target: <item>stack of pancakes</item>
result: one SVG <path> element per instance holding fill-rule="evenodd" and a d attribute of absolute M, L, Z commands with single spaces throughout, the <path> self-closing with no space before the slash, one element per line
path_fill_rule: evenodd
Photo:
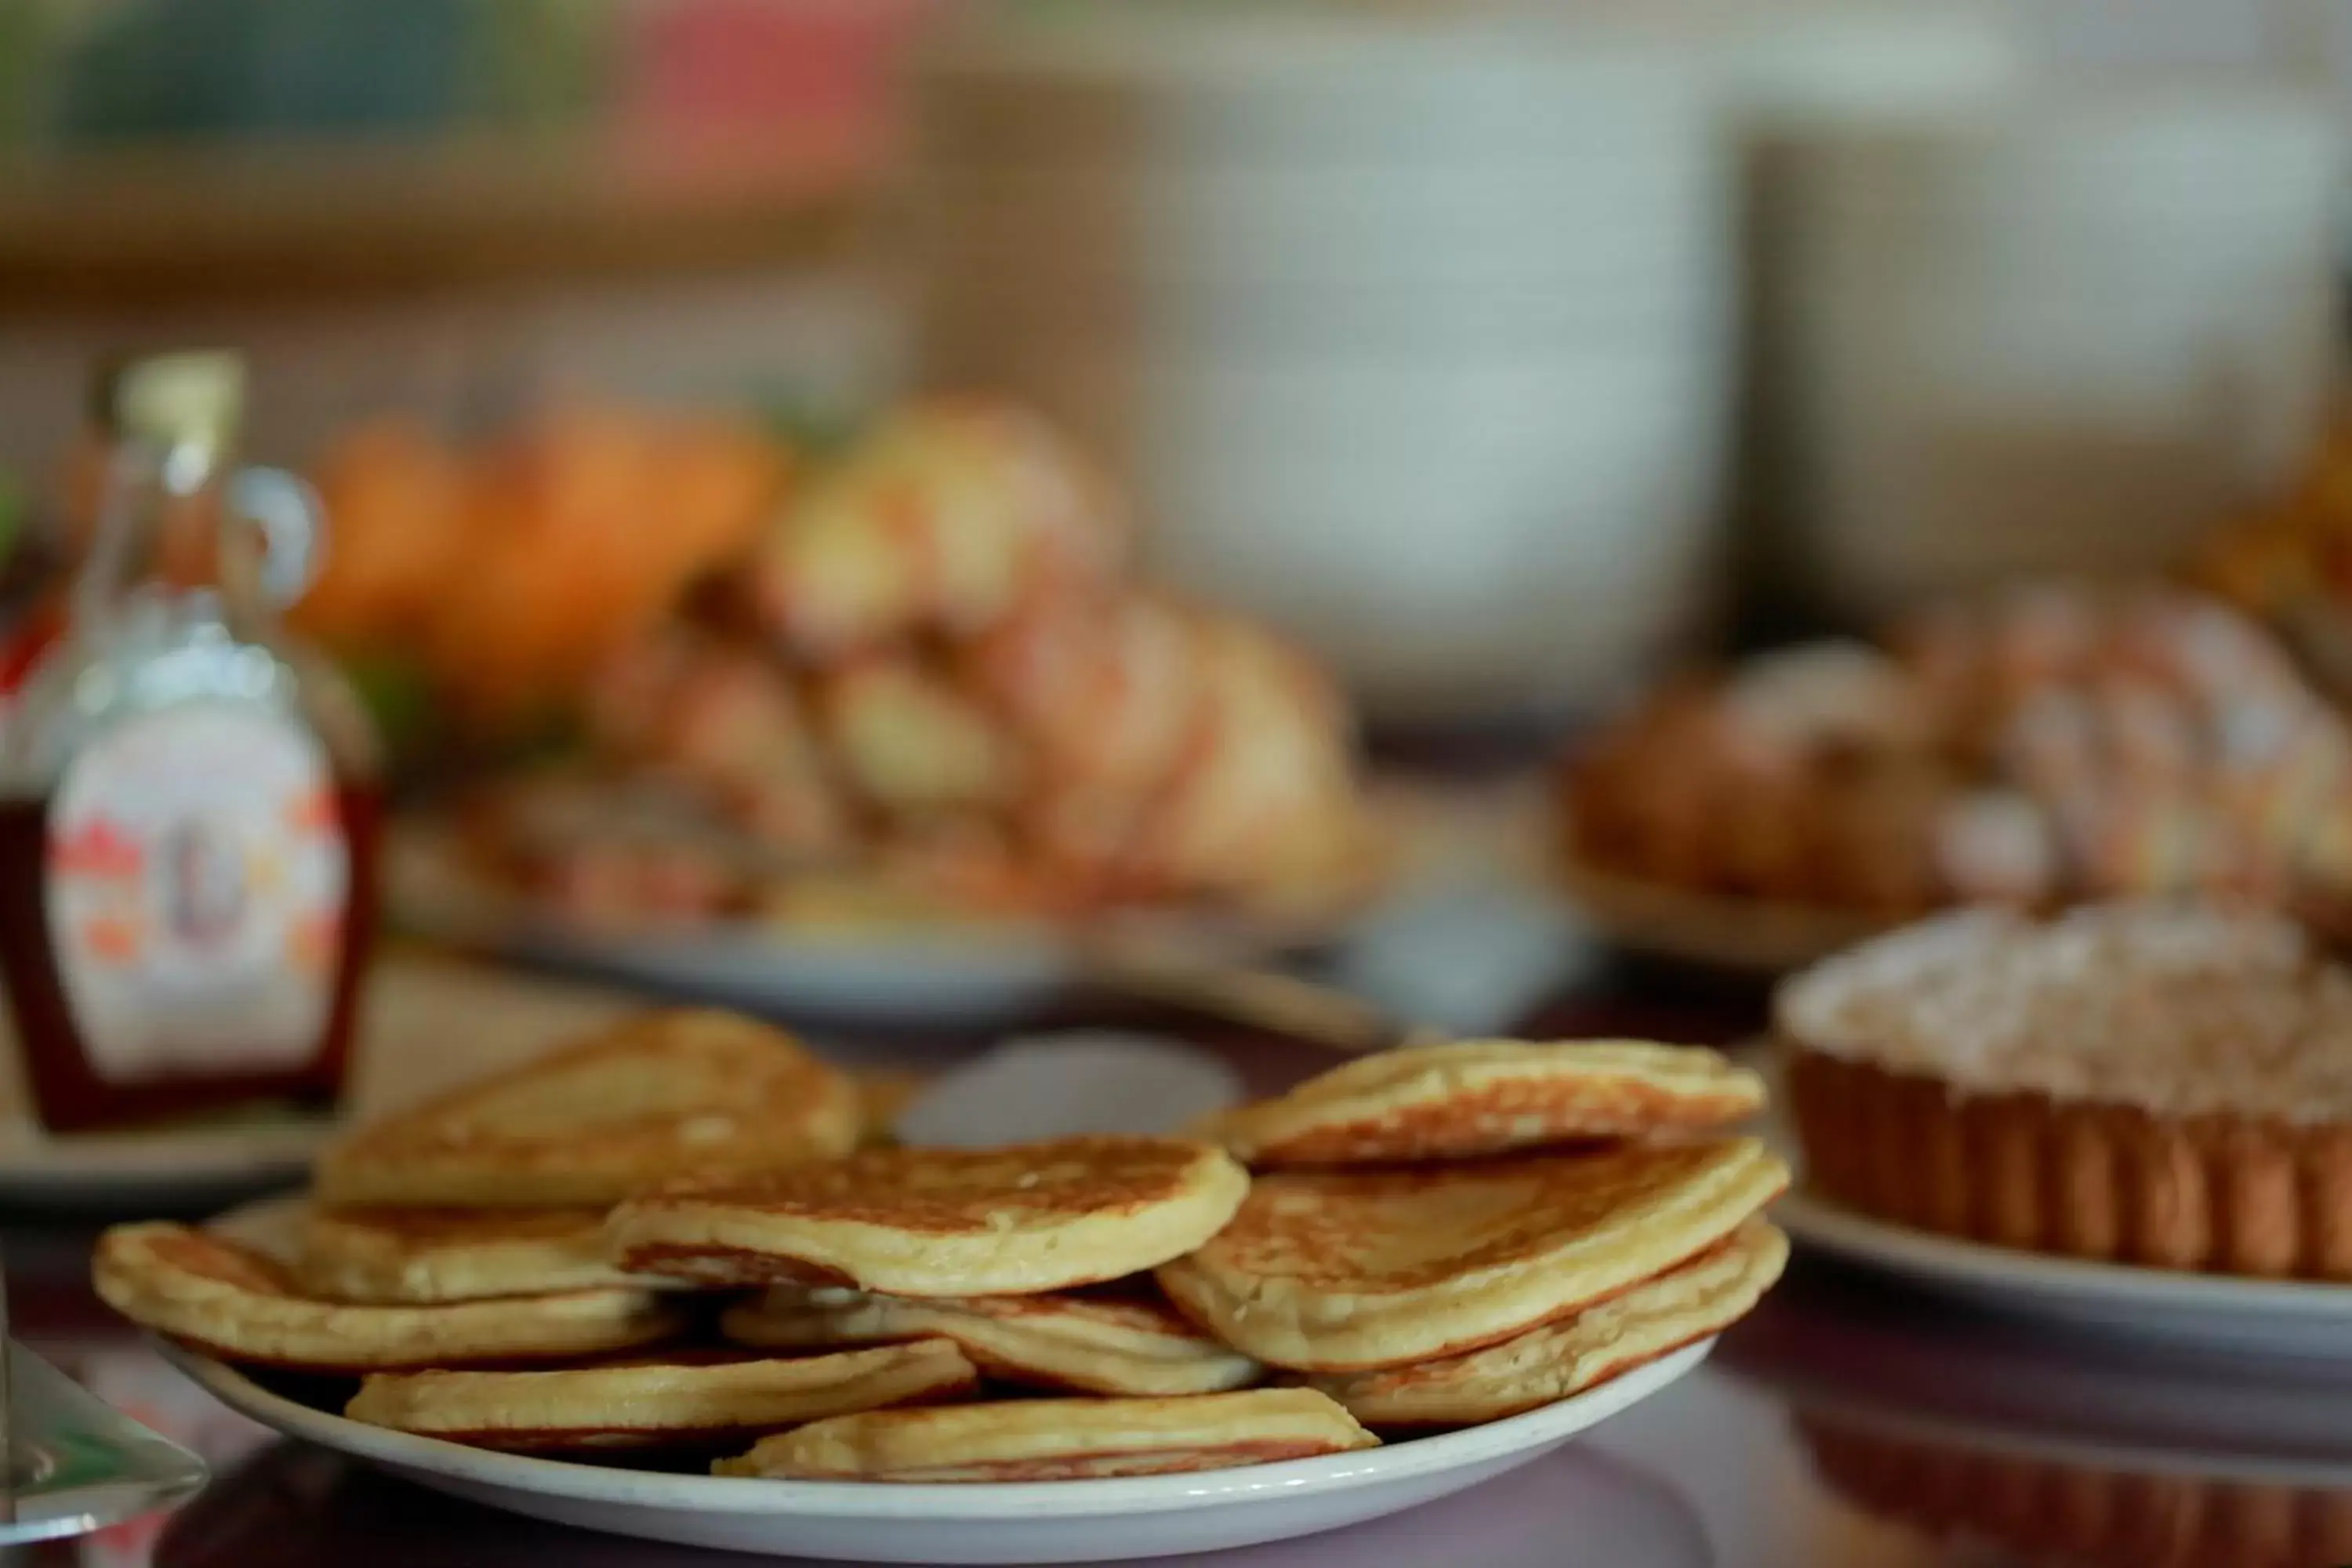
<path fill-rule="evenodd" d="M 117 1226 L 99 1247 L 98 1289 L 129 1317 L 230 1360 L 360 1377 L 351 1418 L 455 1441 L 526 1451 L 702 1450 L 724 1475 L 915 1481 L 1005 1480 L 1168 1473 L 1330 1453 L 1378 1443 L 1371 1432 L 1486 1422 L 1570 1395 L 1736 1321 L 1779 1274 L 1786 1243 L 1756 1215 L 1786 1183 L 1785 1168 L 1754 1141 L 1716 1133 L 1761 1106 L 1758 1079 L 1710 1052 L 1644 1044 L 1472 1042 L 1413 1047 L 1353 1062 L 1282 1097 L 1227 1112 L 1192 1138 L 1078 1137 L 988 1151 L 862 1147 L 856 1086 L 774 1030 L 720 1013 L 658 1013 L 353 1135 L 326 1157 L 299 1236 L 279 1250 L 171 1225 Z"/>

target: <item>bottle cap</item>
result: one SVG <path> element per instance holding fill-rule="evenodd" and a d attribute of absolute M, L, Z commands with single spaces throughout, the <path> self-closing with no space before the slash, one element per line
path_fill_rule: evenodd
<path fill-rule="evenodd" d="M 208 457 L 219 455 L 233 440 L 242 414 L 245 382 L 244 359 L 231 351 L 189 351 L 126 358 L 105 367 L 97 382 L 97 421 L 119 437 L 143 441 L 166 449 L 194 447 Z"/>

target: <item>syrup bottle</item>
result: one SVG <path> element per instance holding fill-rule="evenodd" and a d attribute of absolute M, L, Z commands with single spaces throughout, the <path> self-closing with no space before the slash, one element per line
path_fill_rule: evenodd
<path fill-rule="evenodd" d="M 281 635 L 274 613 L 305 587 L 321 528 L 300 481 L 269 469 L 231 470 L 229 454 L 242 410 L 243 365 L 233 354 L 190 352 L 127 361 L 101 379 L 95 412 L 110 447 L 105 498 L 60 637 L 35 668 L 0 736 L 0 965 L 39 1118 L 53 1131 L 138 1122 L 255 1101 L 330 1102 L 341 1089 L 362 974 L 373 937 L 379 812 L 376 746 L 362 710 L 332 668 Z"/>

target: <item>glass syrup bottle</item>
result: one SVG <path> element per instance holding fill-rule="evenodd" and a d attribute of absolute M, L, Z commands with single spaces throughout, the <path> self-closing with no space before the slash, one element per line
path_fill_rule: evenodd
<path fill-rule="evenodd" d="M 59 640 L 40 658 L 0 734 L 0 965 L 39 1120 L 53 1131 L 133 1123 L 261 1101 L 331 1102 L 340 1091 L 374 926 L 380 810 L 376 743 L 362 710 L 331 667 L 283 637 L 275 612 L 306 586 L 322 528 L 306 488 L 288 474 L 229 466 L 243 401 L 243 364 L 234 354 L 188 352 L 126 361 L 100 379 L 95 412 L 110 450 L 105 499 Z"/>

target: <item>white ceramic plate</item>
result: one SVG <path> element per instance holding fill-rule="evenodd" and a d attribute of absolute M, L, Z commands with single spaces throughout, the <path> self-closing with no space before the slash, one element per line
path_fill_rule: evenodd
<path fill-rule="evenodd" d="M 1047 926 L 974 921 L 919 926 L 762 924 L 750 921 L 676 923 L 604 931 L 552 916 L 478 875 L 428 829 L 395 835 L 388 857 L 391 909 L 404 927 L 426 937 L 488 955 L 598 980 L 770 1011 L 884 1026 L 999 1027 L 1034 1016 L 1089 974 L 1084 954 L 1067 933 Z M 1368 891 L 1365 905 L 1284 927 L 1213 921 L 1174 911 L 1133 914 L 1117 921 L 1117 934 L 1172 956 L 1247 965 L 1339 941 L 1372 900 Z"/>
<path fill-rule="evenodd" d="M 362 1425 L 287 1399 L 220 1362 L 167 1343 L 163 1353 L 201 1385 L 238 1412 L 286 1434 L 396 1473 L 432 1489 L 540 1519 L 614 1533 L 707 1547 L 856 1562 L 1028 1564 L 1168 1555 L 1227 1548 L 1316 1533 L 1405 1510 L 1527 1464 L 1691 1372 L 1713 1345 L 1709 1339 L 1578 1396 L 1505 1421 L 1344 1455 L 1187 1475 L 1024 1484 L 872 1484 L 778 1481 L 639 1471 L 499 1454 Z"/>
<path fill-rule="evenodd" d="M 1793 1192 L 1774 1205 L 1774 1220 L 1801 1243 L 1897 1275 L 1923 1288 L 1998 1311 L 2030 1315 L 2090 1331 L 2177 1341 L 2236 1351 L 2352 1358 L 2352 1285 L 2252 1279 L 2051 1257 L 1929 1233 L 1852 1212 L 1814 1194 Z"/>

